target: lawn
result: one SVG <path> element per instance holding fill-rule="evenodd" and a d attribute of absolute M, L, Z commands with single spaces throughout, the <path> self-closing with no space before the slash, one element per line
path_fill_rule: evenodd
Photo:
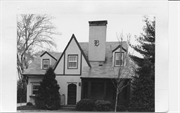
<path fill-rule="evenodd" d="M 45 110 L 36 108 L 36 106 L 32 105 L 33 106 L 23 105 L 25 106 L 21 106 L 17 107 L 17 110 L 22 111 L 20 110 L 25 111 L 23 110 L 27 111 L 25 110 L 30 111 L 28 110 L 32 111 L 30 110 L 35 111 L 66 111 L 70 112 L 71 111 L 75 112 L 77 110 L 74 108 L 61 108 L 58 110 Z"/>
<path fill-rule="evenodd" d="M 17 110 L 38 110 L 35 106 L 31 106 L 23 105 L 25 106 L 21 106 L 17 107 Z"/>

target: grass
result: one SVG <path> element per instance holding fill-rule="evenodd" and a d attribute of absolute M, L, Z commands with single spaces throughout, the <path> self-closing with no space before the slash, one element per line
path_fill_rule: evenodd
<path fill-rule="evenodd" d="M 28 110 L 37 111 L 68 111 L 68 112 L 72 111 L 76 111 L 76 109 L 68 108 L 61 108 L 58 110 L 47 110 L 35 108 L 37 107 L 33 105 L 32 106 L 24 105 L 25 106 L 21 106 L 17 107 L 17 110 L 26 110 L 30 111 Z"/>
<path fill-rule="evenodd" d="M 31 106 L 23 105 L 25 106 L 21 106 L 17 107 L 17 110 L 40 110 L 34 106 L 35 105 Z"/>

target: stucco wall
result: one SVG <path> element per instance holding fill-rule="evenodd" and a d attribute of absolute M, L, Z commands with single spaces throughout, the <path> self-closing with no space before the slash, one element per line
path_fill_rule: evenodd
<path fill-rule="evenodd" d="M 64 55 L 63 55 L 56 68 L 54 72 L 57 74 L 63 74 L 63 70 L 64 66 L 63 68 L 64 64 Z"/>
<path fill-rule="evenodd" d="M 29 96 L 32 95 L 32 84 L 35 83 L 36 84 L 42 81 L 42 77 L 30 77 L 28 78 L 27 91 L 27 95 L 26 99 L 27 97 L 27 102 L 30 102 L 31 101 Z"/>
<path fill-rule="evenodd" d="M 68 84 L 74 83 L 74 85 L 75 83 L 77 87 L 76 98 L 76 102 L 78 102 L 81 98 L 81 86 L 79 86 L 79 84 L 81 81 L 80 76 L 73 76 L 75 75 L 69 76 L 64 76 L 66 75 L 62 76 L 56 76 L 56 80 L 57 80 L 60 87 L 60 92 L 61 96 L 63 94 L 65 94 L 65 105 L 67 105 L 67 97 L 68 99 L 67 95 L 68 89 Z"/>
<path fill-rule="evenodd" d="M 69 45 L 62 57 L 57 66 L 55 70 L 55 73 L 58 74 L 71 74 L 69 75 L 74 74 L 81 74 L 80 70 L 81 71 L 82 71 L 81 68 L 81 56 L 82 58 L 82 70 L 84 66 L 88 66 L 86 61 L 85 60 L 84 56 L 82 55 L 80 50 L 74 39 L 73 38 Z M 71 54 L 77 54 L 78 56 L 78 68 L 76 69 L 68 69 L 67 62 L 68 64 L 68 55 L 69 55 Z M 65 55 L 65 60 L 64 58 Z"/>
<path fill-rule="evenodd" d="M 81 52 L 78 47 L 74 39 L 74 37 L 66 50 L 65 55 L 65 74 L 80 74 L 80 66 Z M 70 55 L 71 54 L 78 54 L 78 68 L 76 69 L 68 69 L 67 62 L 68 64 L 68 55 Z"/>
<path fill-rule="evenodd" d="M 105 46 L 106 42 L 106 26 L 90 26 L 89 29 L 89 52 L 88 50 L 89 54 L 89 61 L 104 61 L 105 59 L 105 50 L 106 44 Z M 95 42 L 93 41 L 98 40 L 99 42 L 98 46 L 95 46 Z"/>

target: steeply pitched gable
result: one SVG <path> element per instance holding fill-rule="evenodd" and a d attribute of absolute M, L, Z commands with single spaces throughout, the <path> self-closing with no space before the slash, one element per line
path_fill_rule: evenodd
<path fill-rule="evenodd" d="M 58 60 L 54 67 L 54 71 L 57 67 L 57 66 L 64 55 L 72 40 L 74 39 L 78 47 L 82 54 L 82 55 L 85 59 L 89 67 L 91 67 L 91 66 L 84 53 L 76 38 L 74 34 L 73 34 L 67 45 L 64 50 L 61 56 Z"/>
<path fill-rule="evenodd" d="M 116 51 L 117 49 L 121 47 L 123 50 L 127 52 L 128 50 L 127 42 L 123 41 L 121 46 L 119 42 L 119 44 L 112 52 Z"/>
<path fill-rule="evenodd" d="M 57 61 L 57 59 L 48 52 L 46 50 L 44 53 L 39 56 L 41 57 L 45 54 L 47 54 L 53 58 L 53 59 Z"/>

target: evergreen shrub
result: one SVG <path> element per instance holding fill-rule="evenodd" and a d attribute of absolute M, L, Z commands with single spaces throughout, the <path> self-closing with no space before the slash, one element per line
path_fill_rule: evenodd
<path fill-rule="evenodd" d="M 93 111 L 94 110 L 94 106 L 95 106 L 94 100 L 90 99 L 83 99 L 79 101 L 76 105 L 76 109 L 80 111 Z"/>
<path fill-rule="evenodd" d="M 110 101 L 100 100 L 96 100 L 95 105 L 95 110 L 100 111 L 111 111 L 113 108 L 113 106 L 111 102 Z"/>
<path fill-rule="evenodd" d="M 37 108 L 41 109 L 56 110 L 60 108 L 60 95 L 59 90 L 60 88 L 55 78 L 56 76 L 52 68 L 51 67 L 47 70 L 42 82 L 41 81 L 40 86 L 39 88 L 36 96 L 35 97 L 35 104 Z"/>

